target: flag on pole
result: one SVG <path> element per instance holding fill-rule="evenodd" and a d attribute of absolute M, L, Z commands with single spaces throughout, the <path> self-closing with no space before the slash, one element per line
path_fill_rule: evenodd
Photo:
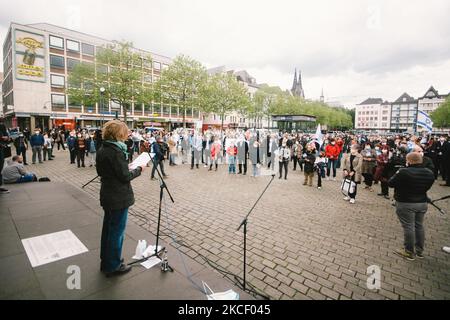
<path fill-rule="evenodd" d="M 310 143 L 314 144 L 314 148 L 317 148 L 316 144 L 318 144 L 320 149 L 321 146 L 322 148 L 323 141 L 322 134 L 322 130 L 320 128 L 320 122 L 319 125 L 318 124 L 316 132 L 313 137 L 313 139 L 308 143 Z"/>
<path fill-rule="evenodd" d="M 316 135 L 316 139 L 320 146 L 322 146 L 323 142 L 323 139 L 321 130 L 321 126 L 319 123 L 318 126 L 316 130 L 315 137 Z"/>
<path fill-rule="evenodd" d="M 433 121 L 431 119 L 428 114 L 420 110 L 418 112 L 417 125 L 420 126 L 425 129 L 429 132 L 432 132 L 433 125 Z"/>

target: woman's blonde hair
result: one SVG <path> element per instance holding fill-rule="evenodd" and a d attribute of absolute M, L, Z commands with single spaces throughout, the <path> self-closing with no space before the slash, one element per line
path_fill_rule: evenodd
<path fill-rule="evenodd" d="M 111 120 L 106 123 L 103 128 L 102 133 L 103 140 L 107 140 L 124 141 L 128 138 L 128 128 L 124 122 L 117 120 Z"/>

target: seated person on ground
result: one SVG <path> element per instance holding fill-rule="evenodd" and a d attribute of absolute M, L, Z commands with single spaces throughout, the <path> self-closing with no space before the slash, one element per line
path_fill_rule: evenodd
<path fill-rule="evenodd" d="M 12 157 L 12 158 L 8 163 L 6 167 L 2 169 L 3 182 L 6 184 L 20 183 L 37 181 L 36 175 L 32 173 L 27 173 L 25 169 L 23 164 L 23 160 L 22 156 L 17 155 Z"/>

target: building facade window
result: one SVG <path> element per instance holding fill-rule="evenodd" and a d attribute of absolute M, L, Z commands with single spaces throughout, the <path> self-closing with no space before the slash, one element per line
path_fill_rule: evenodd
<path fill-rule="evenodd" d="M 92 45 L 84 43 L 82 43 L 82 51 L 83 55 L 95 56 L 94 55 L 95 51 L 95 47 Z"/>
<path fill-rule="evenodd" d="M 51 74 L 50 79 L 51 77 L 51 86 L 54 87 L 62 88 L 65 87 L 65 77 L 63 76 Z"/>
<path fill-rule="evenodd" d="M 64 39 L 62 38 L 50 35 L 49 40 L 50 47 L 61 49 L 64 49 Z"/>
<path fill-rule="evenodd" d="M 156 70 L 160 70 L 161 68 L 161 63 L 159 62 L 153 62 L 153 68 Z"/>
<path fill-rule="evenodd" d="M 52 55 L 50 55 L 50 66 L 54 68 L 58 68 L 62 69 L 66 66 L 65 65 L 64 57 L 60 56 Z"/>
<path fill-rule="evenodd" d="M 53 106 L 64 106 L 65 108 L 66 96 L 64 95 L 52 94 L 51 97 L 51 102 Z"/>
<path fill-rule="evenodd" d="M 74 67 L 80 63 L 80 61 L 75 59 L 67 58 L 67 70 L 69 71 L 73 70 Z"/>
<path fill-rule="evenodd" d="M 76 52 L 80 52 L 80 43 L 76 41 L 70 40 L 66 40 L 67 50 L 70 51 Z"/>

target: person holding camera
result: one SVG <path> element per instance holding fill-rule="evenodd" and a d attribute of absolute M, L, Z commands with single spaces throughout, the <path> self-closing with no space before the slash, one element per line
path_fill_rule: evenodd
<path fill-rule="evenodd" d="M 143 168 L 139 167 L 133 170 L 129 170 L 127 147 L 124 142 L 128 136 L 128 128 L 124 123 L 118 120 L 111 120 L 106 123 L 104 127 L 103 136 L 104 140 L 102 146 L 97 152 L 96 165 L 97 174 L 101 177 L 100 203 L 104 211 L 104 216 L 101 240 L 101 250 L 100 254 L 101 262 L 101 271 L 108 277 L 125 274 L 131 270 L 131 267 L 124 264 L 121 257 L 128 212 L 129 207 L 133 205 L 135 201 L 132 187 L 130 181 L 141 175 Z"/>
<path fill-rule="evenodd" d="M 404 248 L 395 250 L 394 253 L 410 261 L 415 260 L 415 257 L 422 259 L 424 250 L 425 234 L 423 226 L 424 217 L 428 207 L 427 203 L 428 201 L 427 192 L 434 183 L 434 173 L 429 169 L 423 167 L 423 156 L 416 152 L 411 152 L 406 157 L 406 168 L 399 169 L 389 181 L 389 187 L 395 188 L 394 195 L 396 202 L 396 212 L 404 232 Z"/>

